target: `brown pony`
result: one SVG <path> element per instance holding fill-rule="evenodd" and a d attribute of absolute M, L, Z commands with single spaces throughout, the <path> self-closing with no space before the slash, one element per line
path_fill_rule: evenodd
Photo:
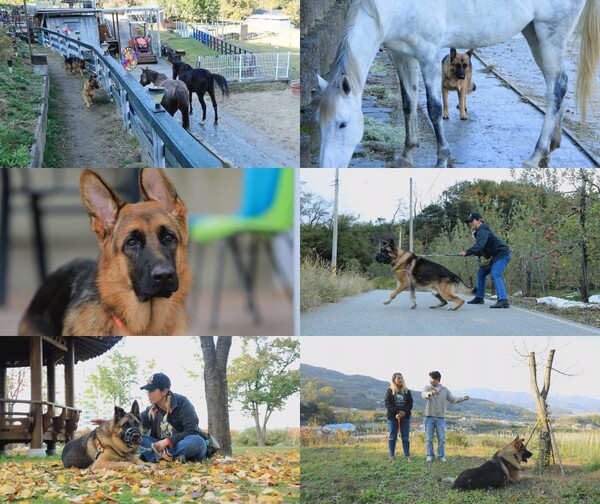
<path fill-rule="evenodd" d="M 189 107 L 188 90 L 186 86 L 183 82 L 169 79 L 167 75 L 145 68 L 140 77 L 140 85 L 145 86 L 151 83 L 166 88 L 167 91 L 162 99 L 161 104 L 172 117 L 178 109 L 182 114 L 182 125 L 184 129 L 189 130 Z"/>

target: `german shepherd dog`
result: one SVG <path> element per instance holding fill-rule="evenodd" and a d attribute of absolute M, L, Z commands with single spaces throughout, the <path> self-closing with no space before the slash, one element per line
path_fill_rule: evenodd
<path fill-rule="evenodd" d="M 457 91 L 459 102 L 458 107 L 461 120 L 468 120 L 467 116 L 466 95 L 476 90 L 476 86 L 472 81 L 472 70 L 471 57 L 473 53 L 473 48 L 465 53 L 457 53 L 456 49 L 450 48 L 450 54 L 446 55 L 442 61 L 442 84 L 443 106 L 443 119 L 449 119 L 448 102 L 448 91 Z"/>
<path fill-rule="evenodd" d="M 97 172 L 87 169 L 82 171 L 80 178 L 80 190 L 83 203 L 90 217 L 91 227 L 97 237 L 101 250 L 98 261 L 80 259 L 72 261 L 50 275 L 38 290 L 21 321 L 19 335 L 67 336 L 185 335 L 187 328 L 187 318 L 184 303 L 192 281 L 187 259 L 188 226 L 187 221 L 187 209 L 162 169 L 144 169 L 140 171 L 139 182 L 143 202 L 127 205 Z"/>
<path fill-rule="evenodd" d="M 443 478 L 442 481 L 452 484 L 452 488 L 460 490 L 468 490 L 503 487 L 510 483 L 520 483 L 522 470 L 521 463 L 527 463 L 527 459 L 532 458 L 532 453 L 528 451 L 524 444 L 524 439 L 517 436 L 512 442 L 494 454 L 491 459 L 479 467 L 466 470 L 461 473 L 455 478 Z"/>
<path fill-rule="evenodd" d="M 393 272 L 400 284 L 383 304 L 388 304 L 401 292 L 408 288 L 410 289 L 411 309 L 416 309 L 415 290 L 430 292 L 441 302 L 429 308 L 437 308 L 445 306 L 450 300 L 457 304 L 449 310 L 457 310 L 464 304 L 464 300 L 456 296 L 456 292 L 469 295 L 475 294 L 475 289 L 467 286 L 457 275 L 441 265 L 418 256 L 412 252 L 397 248 L 393 239 L 384 242 L 380 251 L 376 256 L 376 261 L 385 264 L 390 264 Z"/>
<path fill-rule="evenodd" d="M 62 453 L 62 460 L 65 468 L 73 467 L 83 469 L 90 467 L 94 469 L 126 469 L 132 466 L 143 466 L 144 462 L 136 456 L 142 437 L 142 422 L 138 402 L 134 401 L 130 412 L 126 413 L 122 408 L 115 405 L 113 419 L 103 423 L 92 431 L 66 443 Z"/>
<path fill-rule="evenodd" d="M 80 73 L 78 75 L 82 76 L 85 69 L 85 60 L 78 57 L 72 56 L 68 56 L 70 57 L 64 56 L 65 67 L 65 71 L 70 74 Z"/>
<path fill-rule="evenodd" d="M 92 74 L 85 82 L 83 88 L 82 94 L 85 105 L 89 108 L 92 106 L 93 101 L 94 91 L 99 89 L 99 87 L 96 76 Z"/>

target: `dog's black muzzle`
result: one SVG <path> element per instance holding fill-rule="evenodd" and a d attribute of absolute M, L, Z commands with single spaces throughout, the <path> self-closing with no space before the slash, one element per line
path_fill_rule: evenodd
<path fill-rule="evenodd" d="M 130 447 L 134 447 L 139 445 L 142 437 L 141 431 L 135 427 L 130 427 L 124 431 L 121 435 L 121 439 L 126 445 Z"/>
<path fill-rule="evenodd" d="M 377 254 L 375 255 L 375 259 L 377 263 L 384 264 L 390 264 L 391 262 L 391 258 L 387 251 L 383 250 L 382 250 Z"/>

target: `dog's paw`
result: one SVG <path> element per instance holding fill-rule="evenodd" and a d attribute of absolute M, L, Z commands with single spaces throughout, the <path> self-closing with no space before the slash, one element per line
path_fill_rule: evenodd
<path fill-rule="evenodd" d="M 463 118 L 461 115 L 460 119 L 463 120 L 468 120 L 468 116 L 465 115 Z"/>
<path fill-rule="evenodd" d="M 456 311 L 459 307 L 457 306 L 452 307 L 448 308 L 448 311 Z"/>
<path fill-rule="evenodd" d="M 416 305 L 412 305 L 410 308 L 411 310 L 416 308 L 417 305 L 415 304 Z"/>
<path fill-rule="evenodd" d="M 384 301 L 383 304 L 385 305 L 389 305 L 391 302 L 391 300 L 386 300 L 388 301 Z"/>

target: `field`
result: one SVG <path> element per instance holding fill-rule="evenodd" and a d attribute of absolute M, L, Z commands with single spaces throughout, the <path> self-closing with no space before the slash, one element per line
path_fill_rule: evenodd
<path fill-rule="evenodd" d="M 125 471 L 101 470 L 94 473 L 88 470 L 64 469 L 58 455 L 41 460 L 28 459 L 23 456 L 0 458 L 0 501 L 13 501 L 33 503 L 59 503 L 70 502 L 89 503 L 112 502 L 145 502 L 149 503 L 166 502 L 236 502 L 259 503 L 298 502 L 300 484 L 299 449 L 266 447 L 235 450 L 232 458 L 221 458 L 217 456 L 207 462 L 182 464 L 161 462 L 157 464 L 150 464 L 146 469 Z"/>
<path fill-rule="evenodd" d="M 321 445 L 305 446 L 301 449 L 301 462 L 302 480 L 301 501 L 313 503 L 423 503 L 504 503 L 508 502 L 531 503 L 549 502 L 572 503 L 600 501 L 600 432 L 556 434 L 565 470 L 565 478 L 557 467 L 542 471 L 536 466 L 534 440 L 529 446 L 534 455 L 525 471 L 522 483 L 495 490 L 458 492 L 438 480 L 443 477 L 454 476 L 466 469 L 479 466 L 498 449 L 513 439 L 510 433 L 503 435 L 469 436 L 458 435 L 454 440 L 448 435 L 446 448 L 447 462 L 425 463 L 424 433 L 411 433 L 412 462 L 399 457 L 391 463 L 387 455 L 387 435 L 369 438 L 359 442 L 355 438 L 340 436 L 336 441 Z"/>

